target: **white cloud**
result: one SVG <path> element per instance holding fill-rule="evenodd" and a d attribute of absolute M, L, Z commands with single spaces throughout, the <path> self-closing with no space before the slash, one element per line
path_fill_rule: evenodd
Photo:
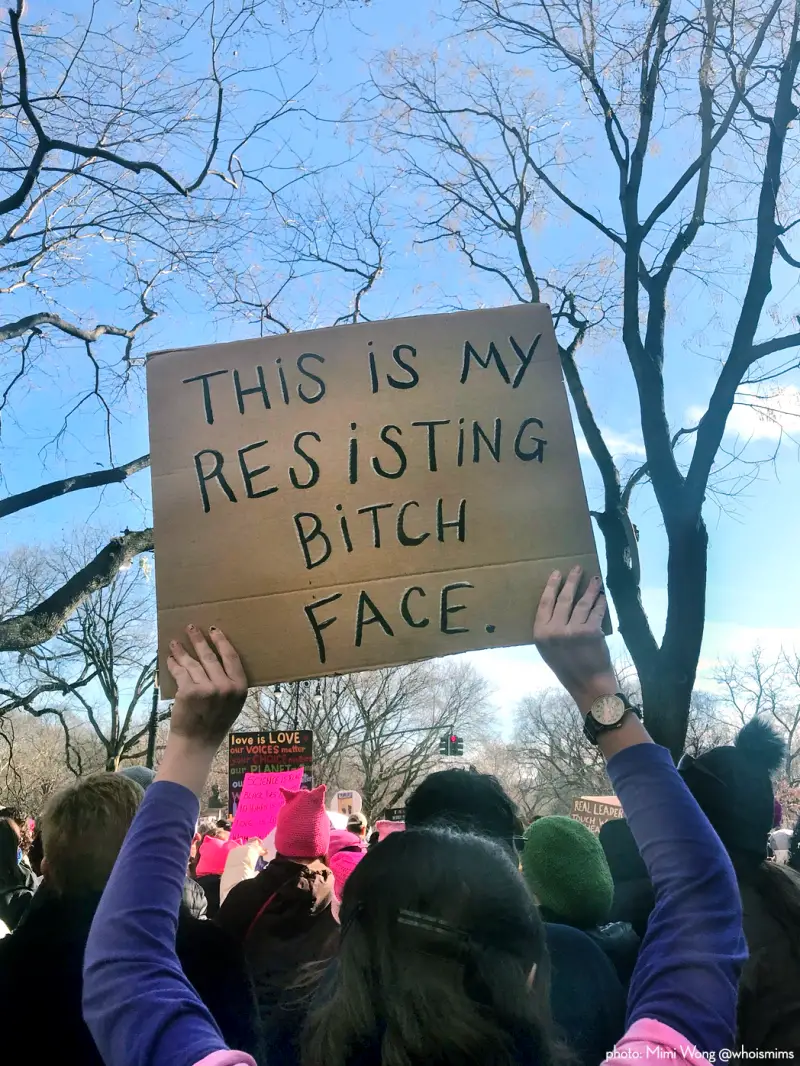
<path fill-rule="evenodd" d="M 800 431 L 800 388 L 792 385 L 775 388 L 743 388 L 737 394 L 737 400 L 727 420 L 726 433 L 748 439 L 778 440 L 783 432 L 795 433 Z M 692 406 L 687 411 L 687 424 L 696 425 L 704 415 L 704 407 Z"/>
<path fill-rule="evenodd" d="M 601 432 L 608 448 L 615 458 L 626 456 L 640 458 L 645 458 L 645 450 L 642 444 L 630 436 L 618 433 L 612 430 L 601 427 Z M 591 457 L 591 453 L 583 435 L 578 431 L 577 436 L 578 451 L 582 456 Z"/>

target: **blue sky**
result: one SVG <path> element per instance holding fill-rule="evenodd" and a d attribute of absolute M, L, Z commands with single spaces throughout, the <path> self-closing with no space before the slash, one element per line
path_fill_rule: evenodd
<path fill-rule="evenodd" d="M 718 659 L 745 653 L 757 642 L 771 652 L 800 642 L 796 605 L 800 591 L 795 554 L 796 531 L 800 523 L 800 469 L 796 444 L 785 439 L 775 462 L 760 469 L 759 478 L 722 508 L 710 500 L 705 511 L 711 541 L 706 638 L 700 670 L 705 678 Z M 73 419 L 59 449 L 48 445 L 86 371 L 81 349 L 71 344 L 54 349 L 27 393 L 18 395 L 11 418 L 5 419 L 0 454 L 6 489 L 12 493 L 53 478 L 106 465 L 100 412 L 87 406 Z M 674 428 L 694 423 L 714 382 L 718 358 L 734 311 L 748 244 L 747 228 L 732 236 L 718 229 L 708 235 L 710 254 L 720 276 L 709 283 L 682 282 L 671 309 L 667 373 L 668 410 Z M 446 28 L 428 2 L 409 0 L 400 7 L 386 0 L 374 0 L 366 9 L 330 15 L 320 37 L 316 81 L 306 97 L 319 113 L 334 121 L 357 96 L 369 66 L 387 49 L 403 47 L 429 55 L 435 46 L 446 63 L 455 57 L 444 41 Z M 386 194 L 387 223 L 391 240 L 388 268 L 365 306 L 371 318 L 445 309 L 458 299 L 465 307 L 508 303 L 508 290 L 483 274 L 471 273 L 453 250 L 415 248 L 415 231 L 403 215 L 415 191 L 396 186 Z M 149 523 L 149 476 L 147 472 L 100 493 L 79 493 L 20 514 L 2 524 L 3 548 L 51 542 L 86 523 L 108 533 Z M 584 349 L 581 359 L 585 382 L 599 422 L 623 468 L 632 469 L 642 455 L 636 407 L 619 337 L 607 334 Z M 370 146 L 366 125 L 333 122 L 283 128 L 315 166 L 351 157 L 343 169 L 324 179 L 333 198 L 343 193 L 349 180 L 385 179 L 386 160 Z M 253 325 L 215 316 L 201 294 L 177 287 L 174 302 L 140 341 L 140 351 L 253 335 Z M 639 528 L 644 600 L 656 631 L 665 618 L 665 544 L 658 511 L 647 488 L 636 499 L 634 519 Z M 474 654 L 473 660 L 496 687 L 497 704 L 505 709 L 530 689 L 549 683 L 549 676 L 530 648 Z M 541 219 L 533 243 L 539 273 L 589 255 L 598 247 L 591 229 L 558 213 Z M 144 389 L 135 387 L 115 410 L 114 459 L 122 462 L 148 451 Z M 573 185 L 611 223 L 617 217 L 602 144 L 586 140 L 586 158 L 574 168 Z M 744 406 L 734 409 L 725 447 L 748 445 L 747 459 L 767 458 L 775 450 L 779 429 Z M 293 297 L 293 323 L 299 327 L 328 324 L 325 314 L 339 283 L 321 277 L 297 288 Z M 110 286 L 77 286 L 60 294 L 67 308 L 87 322 L 117 313 L 121 296 Z M 685 151 L 683 132 L 666 130 L 660 140 L 658 165 L 648 160 L 655 195 L 662 177 Z M 789 317 L 798 308 L 794 278 L 778 270 L 773 305 L 775 317 Z M 800 378 L 794 377 L 780 400 L 787 412 L 782 422 L 787 432 L 796 433 Z M 558 96 L 546 73 L 526 70 L 518 78 Z M 597 480 L 589 457 L 582 458 L 590 502 L 597 492 Z M 289 63 L 285 73 L 286 85 L 301 84 L 306 71 Z M 473 57 L 488 64 L 495 58 L 484 45 Z M 565 121 L 574 122 L 577 137 L 584 126 L 566 108 Z M 122 348 L 108 340 L 103 349 L 109 359 Z M 467 45 L 460 61 L 478 46 Z"/>

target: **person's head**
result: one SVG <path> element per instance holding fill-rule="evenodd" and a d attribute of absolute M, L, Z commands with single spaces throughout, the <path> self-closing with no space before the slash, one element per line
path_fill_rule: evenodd
<path fill-rule="evenodd" d="M 366 837 L 368 824 L 364 815 L 360 813 L 349 815 L 346 826 L 348 832 L 357 836 L 363 841 Z"/>
<path fill-rule="evenodd" d="M 600 827 L 599 840 L 604 852 L 614 884 L 614 898 L 610 917 L 614 921 L 630 922 L 641 939 L 646 933 L 649 917 L 655 905 L 655 895 L 645 863 L 641 856 L 626 819 L 615 817 Z"/>
<path fill-rule="evenodd" d="M 19 808 L 12 806 L 8 806 L 0 808 L 0 819 L 7 819 L 16 823 L 18 827 L 23 823 L 24 817 Z"/>
<path fill-rule="evenodd" d="M 522 858 L 523 875 L 540 906 L 544 920 L 558 921 L 583 929 L 590 929 L 608 922 L 612 906 L 614 886 L 606 858 L 598 838 L 584 825 L 574 819 L 563 816 L 549 816 L 538 819 L 527 830 Z"/>
<path fill-rule="evenodd" d="M 329 850 L 331 826 L 325 807 L 326 786 L 324 784 L 310 790 L 293 790 L 280 788 L 285 801 L 278 814 L 275 835 L 275 847 L 278 855 L 299 862 L 310 862 L 323 859 Z"/>
<path fill-rule="evenodd" d="M 366 851 L 359 849 L 341 849 L 328 859 L 327 864 L 334 877 L 334 893 L 337 900 L 341 901 L 345 885 L 357 866 L 366 855 Z"/>
<path fill-rule="evenodd" d="M 789 852 L 789 865 L 800 873 L 800 816 L 798 816 L 796 823 L 794 827 L 790 843 Z"/>
<path fill-rule="evenodd" d="M 681 776 L 713 826 L 730 856 L 739 876 L 751 871 L 767 859 L 769 834 L 773 827 L 774 809 L 774 795 L 770 775 L 781 763 L 785 750 L 784 742 L 767 723 L 755 717 L 738 734 L 733 745 L 717 747 L 695 758 L 685 755 L 679 765 Z"/>
<path fill-rule="evenodd" d="M 305 1033 L 306 1061 L 310 1066 L 345 1066 L 356 1046 L 373 1052 L 384 1061 L 421 1064 L 456 1062 L 471 1066 L 525 1061 L 547 1066 L 556 1054 L 549 1021 L 548 959 L 543 925 L 527 888 L 504 849 L 489 840 L 466 833 L 437 829 L 394 833 L 366 854 L 347 878 L 340 914 L 342 924 L 338 981 L 332 994 L 310 1013 Z"/>
<path fill-rule="evenodd" d="M 35 829 L 27 857 L 30 866 L 33 872 L 37 877 L 41 877 L 41 866 L 43 859 L 43 847 L 40 827 L 37 825 Z"/>
<path fill-rule="evenodd" d="M 78 781 L 54 796 L 47 804 L 41 816 L 41 827 L 43 848 L 42 873 L 46 882 L 59 893 L 68 895 L 99 892 L 104 888 L 143 795 L 141 787 L 124 775 L 115 773 L 98 773 Z"/>
<path fill-rule="evenodd" d="M 440 826 L 488 837 L 503 845 L 510 854 L 516 856 L 520 827 L 516 806 L 494 776 L 461 769 L 453 769 L 436 772 L 428 776 L 411 795 L 406 804 L 405 824 L 407 829 Z"/>
<path fill-rule="evenodd" d="M 145 792 L 155 779 L 155 771 L 150 768 L 139 765 L 135 765 L 121 769 L 116 772 L 132 781 L 141 787 Z"/>
<path fill-rule="evenodd" d="M 0 887 L 12 886 L 21 883 L 25 879 L 19 865 L 21 855 L 19 826 L 16 821 L 8 817 L 0 818 Z"/>

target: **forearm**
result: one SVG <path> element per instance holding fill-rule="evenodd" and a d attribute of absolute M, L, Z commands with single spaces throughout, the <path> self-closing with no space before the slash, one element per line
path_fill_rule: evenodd
<path fill-rule="evenodd" d="M 656 902 L 629 991 L 629 1022 L 651 1017 L 680 1032 L 703 1051 L 711 1052 L 732 1046 L 738 978 L 744 955 L 739 894 L 733 870 L 719 839 L 681 779 L 666 749 L 641 743 L 618 752 L 608 763 L 608 772 L 654 886 Z"/>
<path fill-rule="evenodd" d="M 634 713 L 628 713 L 619 728 L 601 734 L 598 740 L 598 745 L 607 762 L 624 749 L 643 744 L 653 744 L 652 739 L 639 718 Z"/>
<path fill-rule="evenodd" d="M 175 783 L 160 781 L 150 786 L 124 843 L 94 919 L 85 954 L 83 1001 L 85 1019 L 107 1066 L 189 1066 L 226 1047 L 216 1025 L 185 976 L 175 953 L 175 939 L 187 859 L 199 808 L 197 800 Z"/>
<path fill-rule="evenodd" d="M 156 774 L 156 780 L 175 783 L 187 789 L 197 797 L 201 797 L 206 784 L 217 748 L 205 742 L 186 738 L 171 732 L 168 738 L 165 750 Z"/>

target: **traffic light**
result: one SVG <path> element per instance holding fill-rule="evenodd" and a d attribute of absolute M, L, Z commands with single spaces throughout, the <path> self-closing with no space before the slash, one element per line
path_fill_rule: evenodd
<path fill-rule="evenodd" d="M 440 739 L 439 750 L 439 754 L 443 756 L 463 756 L 463 739 L 454 734 L 444 736 Z"/>

